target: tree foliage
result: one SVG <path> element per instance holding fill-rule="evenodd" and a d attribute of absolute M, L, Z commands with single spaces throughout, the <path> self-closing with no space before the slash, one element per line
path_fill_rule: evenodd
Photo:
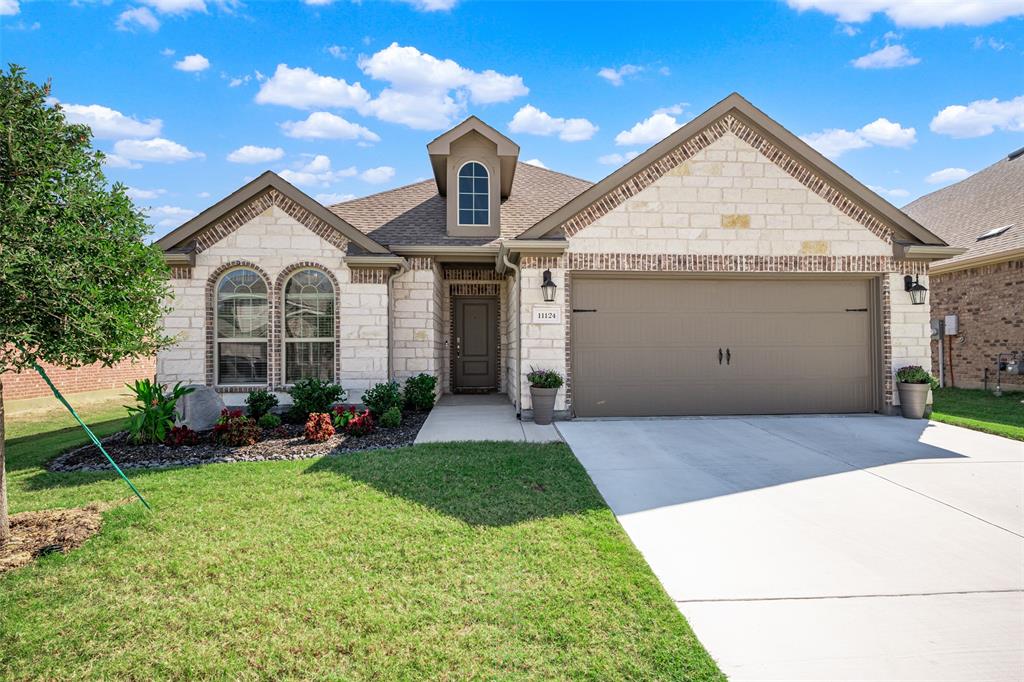
<path fill-rule="evenodd" d="M 102 171 L 102 153 L 91 149 L 91 131 L 87 126 L 68 123 L 59 105 L 49 103 L 49 84 L 41 86 L 26 79 L 22 68 L 12 64 L 7 72 L 0 72 L 0 372 L 25 369 L 34 359 L 70 368 L 99 361 L 110 365 L 123 359 L 149 355 L 166 342 L 159 323 L 170 294 L 167 269 L 159 249 L 144 242 L 150 231 L 143 214 L 133 206 L 121 183 L 109 187 Z"/>

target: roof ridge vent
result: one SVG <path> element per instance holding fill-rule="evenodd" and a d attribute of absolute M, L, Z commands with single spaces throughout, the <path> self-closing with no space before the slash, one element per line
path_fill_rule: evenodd
<path fill-rule="evenodd" d="M 993 228 L 989 230 L 977 237 L 978 241 L 986 239 L 1000 235 L 1004 233 L 1014 226 L 1014 224 L 1009 224 L 999 227 Z"/>
<path fill-rule="evenodd" d="M 1022 147 L 1012 152 L 1007 156 L 1007 160 L 1013 160 L 1023 155 L 1024 155 L 1024 147 Z"/>

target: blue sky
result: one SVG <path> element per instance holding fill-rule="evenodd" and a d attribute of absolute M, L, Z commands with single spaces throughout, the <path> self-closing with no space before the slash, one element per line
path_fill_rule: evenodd
<path fill-rule="evenodd" d="M 73 119 L 92 124 L 98 148 L 111 154 L 107 177 L 127 184 L 161 235 L 264 170 L 274 169 L 323 202 L 369 194 L 430 176 L 425 143 L 467 114 L 476 114 L 521 144 L 521 158 L 593 181 L 735 90 L 898 206 L 982 168 L 1024 144 L 1024 0 L 961 2 L 942 0 L 781 0 L 777 2 L 527 3 L 448 0 L 260 2 L 200 0 L 120 0 L 64 2 L 0 0 L 0 57 L 25 66 L 34 80 L 53 79 L 53 94 Z"/>

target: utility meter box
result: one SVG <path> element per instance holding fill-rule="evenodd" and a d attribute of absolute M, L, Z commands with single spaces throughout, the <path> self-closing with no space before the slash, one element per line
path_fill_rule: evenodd
<path fill-rule="evenodd" d="M 955 313 L 951 315 L 946 315 L 944 322 L 944 334 L 950 336 L 958 335 L 958 317 Z"/>

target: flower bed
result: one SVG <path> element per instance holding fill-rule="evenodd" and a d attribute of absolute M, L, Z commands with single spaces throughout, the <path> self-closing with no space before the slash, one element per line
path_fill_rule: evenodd
<path fill-rule="evenodd" d="M 323 442 L 310 442 L 306 439 L 303 424 L 286 424 L 273 429 L 262 429 L 260 438 L 253 444 L 233 447 L 211 440 L 211 432 L 197 434 L 199 443 L 174 446 L 165 444 L 135 444 L 130 441 L 128 432 L 120 432 L 102 440 L 104 447 L 121 468 L 157 468 L 227 462 L 275 460 L 296 460 L 344 452 L 402 447 L 412 445 L 429 412 L 409 412 L 403 415 L 401 425 L 391 428 L 377 428 L 371 433 L 356 437 L 340 431 Z M 47 469 L 57 472 L 110 470 L 110 465 L 97 448 L 90 444 L 64 453 L 51 460 Z"/>

